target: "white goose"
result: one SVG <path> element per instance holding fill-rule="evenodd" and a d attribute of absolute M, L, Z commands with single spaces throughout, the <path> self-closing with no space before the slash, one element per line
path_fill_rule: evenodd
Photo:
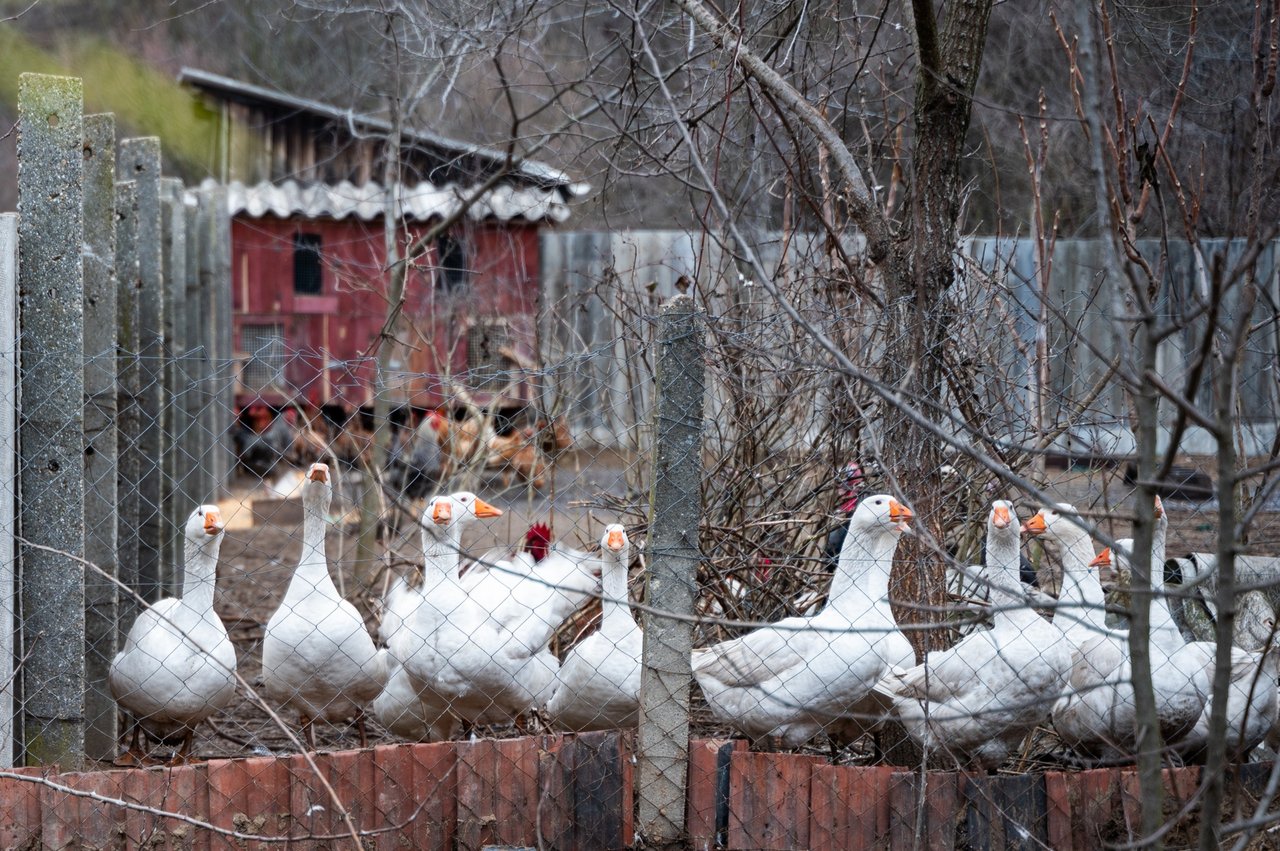
<path fill-rule="evenodd" d="M 1267 736 L 1275 720 L 1277 708 L 1277 688 L 1275 654 L 1248 651 L 1233 646 L 1227 706 L 1227 748 L 1233 759 L 1242 759 Z M 1207 682 L 1205 693 L 1209 693 L 1215 668 L 1216 646 L 1212 641 L 1186 642 L 1173 619 L 1163 587 L 1163 570 L 1168 520 L 1158 496 L 1156 500 L 1157 524 L 1153 544 L 1151 585 L 1152 589 L 1150 640 L 1153 646 L 1178 649 L 1177 660 L 1202 665 Z M 1189 761 L 1203 761 L 1208 740 L 1211 703 L 1207 702 L 1191 730 L 1172 746 Z M 1112 563 L 1119 570 L 1129 567 L 1128 553 L 1133 549 L 1133 539 L 1120 539 L 1115 551 L 1104 549 L 1095 560 L 1102 564 Z M 1153 679 L 1158 675 L 1153 655 Z"/>
<path fill-rule="evenodd" d="M 462 581 L 470 596 L 486 610 L 494 626 L 509 632 L 532 654 L 544 648 L 560 625 L 589 599 L 598 587 L 599 560 L 590 554 L 552 544 L 539 560 L 531 552 L 518 552 L 512 558 L 488 564 L 485 570 L 469 570 Z"/>
<path fill-rule="evenodd" d="M 907 732 L 927 751 L 946 751 L 964 762 L 991 769 L 1004 762 L 1027 734 L 1048 717 L 1055 701 L 1062 695 L 1071 666 L 1071 652 L 1060 631 L 1038 615 L 1021 596 L 1019 530 L 1012 503 L 1000 499 L 994 502 L 987 522 L 986 564 L 983 578 L 989 587 L 993 627 L 970 633 L 949 649 L 930 653 L 923 665 L 889 675 L 882 685 L 894 693 L 894 712 Z"/>
<path fill-rule="evenodd" d="M 1137 748 L 1136 716 L 1128 638 L 1101 625 L 1102 634 L 1081 644 L 1074 655 L 1068 695 L 1053 708 L 1053 725 L 1064 742 L 1083 756 L 1110 761 L 1129 759 Z M 1162 740 L 1172 745 L 1188 734 L 1203 711 L 1208 693 L 1208 680 L 1202 666 L 1179 638 L 1175 644 L 1161 638 L 1156 629 L 1156 607 L 1152 606 L 1153 626 L 1150 645 L 1152 684 Z M 1074 577 L 1076 585 L 1085 588 L 1084 597 L 1090 601 L 1086 615 L 1101 618 L 1101 610 L 1095 607 L 1101 594 L 1101 585 L 1092 569 L 1100 565 L 1100 557 L 1091 560 L 1088 575 Z M 1163 530 L 1168 523 L 1157 505 L 1158 524 L 1155 546 L 1163 550 Z M 1057 518 L 1048 517 L 1048 533 L 1066 517 L 1060 513 Z M 1099 629 L 1097 620 L 1089 628 Z"/>
<path fill-rule="evenodd" d="M 379 724 L 396 736 L 409 740 L 423 742 L 447 741 L 455 737 L 458 725 L 457 718 L 449 710 L 448 705 L 433 692 L 418 694 L 400 660 L 392 651 L 389 655 L 390 672 L 386 686 L 371 705 L 372 713 Z M 414 615 L 423 602 L 422 589 L 412 588 L 401 578 L 389 591 L 380 628 L 380 638 L 390 648 L 396 634 Z"/>
<path fill-rule="evenodd" d="M 1069 503 L 1060 503 L 1055 506 L 1043 508 L 1022 525 L 1022 533 L 1034 536 L 1043 536 L 1058 546 L 1063 567 L 1061 586 L 1053 623 L 1076 650 L 1099 637 L 1124 642 L 1126 632 L 1109 628 L 1105 621 L 1105 595 L 1097 575 L 1090 567 L 1095 555 L 1090 535 L 1078 518 L 1080 513 Z"/>
<path fill-rule="evenodd" d="M 609 524 L 602 539 L 602 615 L 600 629 L 572 648 L 566 655 L 558 673 L 556 691 L 545 709 L 552 725 L 576 732 L 634 727 L 638 722 L 643 633 L 632 615 L 629 604 L 627 575 L 631 543 L 622 524 Z"/>
<path fill-rule="evenodd" d="M 469 724 L 498 723 L 515 720 L 550 697 L 558 663 L 545 647 L 531 648 L 504 623 L 490 616 L 488 609 L 472 596 L 458 576 L 462 526 L 478 517 L 498 517 L 502 512 L 467 491 L 434 498 L 425 508 L 423 520 L 424 579 L 423 600 L 391 641 L 392 653 L 401 660 L 412 688 L 430 703 L 444 705 Z"/>
<path fill-rule="evenodd" d="M 913 513 L 892 497 L 884 494 L 863 498 L 851 517 L 825 608 L 814 616 L 788 618 L 742 636 L 692 653 L 693 671 L 714 716 L 755 739 L 780 736 L 783 746 L 798 747 L 830 724 L 847 722 L 857 711 L 857 706 L 891 667 L 912 664 L 915 653 L 896 625 L 887 601 L 890 567 L 900 534 L 907 530 Z"/>
<path fill-rule="evenodd" d="M 214 610 L 214 593 L 218 555 L 222 540 L 223 524 L 218 507 L 203 504 L 190 515 L 185 526 L 184 560 L 185 572 L 181 598 L 165 598 L 142 612 L 131 627 L 122 650 L 113 659 L 109 672 L 109 687 L 114 698 L 134 718 L 132 742 L 119 764 L 141 764 L 144 757 L 138 745 L 138 727 L 164 742 L 179 734 L 182 745 L 174 761 L 186 762 L 195 726 L 234 700 L 236 653 L 222 622 Z"/>
<path fill-rule="evenodd" d="M 357 609 L 340 595 L 330 575 L 325 548 L 325 518 L 333 495 L 327 464 L 312 464 L 302 491 L 304 517 L 302 551 L 282 603 L 267 623 L 263 641 L 263 680 L 266 693 L 284 707 L 297 711 L 308 747 L 315 748 L 313 722 L 318 719 L 338 722 L 354 716 L 364 745 L 363 708 L 378 696 L 387 681 L 387 652 L 377 650 Z"/>

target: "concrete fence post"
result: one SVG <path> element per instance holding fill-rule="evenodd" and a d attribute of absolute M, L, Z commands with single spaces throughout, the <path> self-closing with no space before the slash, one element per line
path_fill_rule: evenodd
<path fill-rule="evenodd" d="M 677 616 L 692 616 L 699 552 L 702 417 L 704 392 L 703 321 L 690 296 L 677 296 L 662 307 L 659 326 L 651 506 L 647 546 L 648 568 L 645 601 L 650 606 Z M 638 735 L 638 827 L 647 847 L 684 847 L 693 623 L 689 620 L 646 614 L 644 624 L 640 719 Z"/>
<path fill-rule="evenodd" d="M 138 562 L 139 540 L 138 530 L 140 473 L 139 448 L 140 425 L 137 404 L 139 388 L 138 361 L 138 295 L 140 283 L 137 255 L 137 232 L 138 212 L 135 181 L 117 181 L 116 186 L 116 328 L 118 351 L 117 374 L 117 439 L 118 443 L 117 476 L 118 509 L 117 516 L 117 577 L 131 590 L 140 591 Z M 141 608 L 131 595 L 120 594 L 118 601 L 119 637 L 122 641 Z"/>
<path fill-rule="evenodd" d="M 163 400 L 163 241 L 160 193 L 161 148 L 158 137 L 124 139 L 120 144 L 117 162 L 118 176 L 135 182 L 137 201 L 136 241 L 139 288 L 137 292 L 138 324 L 137 394 L 138 436 L 138 572 L 139 592 L 149 603 L 160 599 L 165 578 L 161 558 L 163 526 L 160 501 L 162 488 L 161 447 Z"/>
<path fill-rule="evenodd" d="M 117 286 L 115 269 L 116 231 L 115 186 L 115 128 L 114 115 L 90 115 L 85 118 L 84 166 L 84 379 L 85 483 L 84 514 L 86 519 L 85 558 L 115 576 L 117 557 L 117 327 L 116 320 Z M 117 744 L 116 708 L 106 680 L 117 645 L 117 587 L 108 579 L 86 568 L 85 577 L 86 754 L 92 759 L 107 760 L 114 758 Z"/>
<path fill-rule="evenodd" d="M 15 594 L 17 585 L 14 534 L 17 530 L 15 511 L 18 485 L 15 463 L 17 451 L 17 341 L 16 337 L 17 299 L 18 216 L 12 213 L 0 214 L 0 449 L 0 531 L 0 769 L 14 766 L 13 748 L 15 728 L 14 641 L 18 626 L 14 612 Z"/>
<path fill-rule="evenodd" d="M 203 423 L 206 388 L 205 360 L 207 355 L 203 342 L 205 315 L 199 281 L 200 235 L 199 213 L 195 204 L 187 202 L 187 195 L 184 190 L 184 212 L 186 232 L 186 263 L 184 309 L 181 319 L 186 343 L 184 357 L 180 364 L 180 379 L 184 387 L 184 408 L 187 431 L 179 436 L 179 451 L 185 456 L 188 473 L 182 484 L 182 493 L 189 510 L 197 504 L 205 502 L 212 497 L 207 464 L 208 432 Z"/>
<path fill-rule="evenodd" d="M 225 188 L 220 186 L 198 192 L 198 204 L 201 226 L 199 267 L 202 298 L 201 310 L 206 319 L 202 330 L 205 354 L 207 404 L 203 408 L 202 424 L 208 434 L 207 453 L 205 460 L 211 487 L 208 498 L 216 499 L 224 493 L 231 477 L 234 460 L 231 438 L 236 372 L 233 360 L 231 223 Z"/>
<path fill-rule="evenodd" d="M 159 452 L 162 462 L 161 496 L 162 516 L 162 560 L 164 581 L 163 594 L 178 595 L 182 583 L 181 527 L 192 506 L 187 504 L 184 489 L 191 466 L 183 448 L 182 440 L 189 427 L 186 420 L 185 395 L 187 389 L 181 375 L 186 346 L 185 313 L 186 285 L 186 221 L 181 180 L 173 178 L 161 178 L 162 227 L 164 248 L 162 305 L 163 355 L 161 377 L 163 385 L 163 404 Z"/>
<path fill-rule="evenodd" d="M 83 763 L 85 739 L 85 604 L 83 567 L 76 559 L 84 558 L 83 293 L 83 87 L 79 79 L 30 74 L 20 75 L 18 139 L 20 344 L 20 528 L 22 537 L 49 550 L 23 544 L 20 549 L 20 597 L 23 622 L 23 738 L 28 764 L 60 764 L 64 770 L 77 768 Z"/>

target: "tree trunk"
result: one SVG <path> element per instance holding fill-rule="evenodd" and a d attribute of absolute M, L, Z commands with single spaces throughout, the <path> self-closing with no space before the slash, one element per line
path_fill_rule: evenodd
<path fill-rule="evenodd" d="M 942 365 L 952 320 L 946 296 L 954 278 L 960 194 L 960 159 L 970 120 L 972 95 L 979 71 L 992 0 L 969 0 L 950 4 L 940 43 L 931 0 L 912 0 L 918 57 L 911 190 L 904 220 L 883 270 L 887 298 L 885 326 L 889 331 L 883 378 L 911 405 L 938 423 L 949 409 Z M 934 542 L 944 542 L 947 530 L 958 518 L 959 501 L 948 499 L 947 483 L 940 474 L 942 454 L 939 440 L 909 418 L 886 410 L 885 461 L 916 514 L 917 535 L 899 546 L 890 595 L 900 603 L 896 615 L 900 623 L 938 622 L 946 602 L 944 561 Z M 910 633 L 918 655 L 947 643 L 945 631 Z"/>

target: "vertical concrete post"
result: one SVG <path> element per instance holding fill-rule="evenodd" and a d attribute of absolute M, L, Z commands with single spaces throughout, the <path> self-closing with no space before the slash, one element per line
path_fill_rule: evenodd
<path fill-rule="evenodd" d="M 650 524 L 647 544 L 648 568 L 645 602 L 656 609 L 679 616 L 692 616 L 699 554 L 702 417 L 704 389 L 702 316 L 689 296 L 677 296 L 663 306 L 660 317 Z M 638 829 L 647 847 L 684 847 L 691 673 L 692 622 L 649 613 L 645 617 L 638 744 Z"/>
<path fill-rule="evenodd" d="M 202 419 L 205 401 L 205 380 L 204 314 L 199 277 L 199 261 L 201 249 L 199 212 L 195 204 L 188 202 L 184 191 L 184 211 L 186 231 L 186 288 L 182 321 L 186 344 L 186 349 L 181 366 L 181 381 L 184 385 L 185 415 L 187 430 L 180 438 L 181 451 L 187 460 L 189 473 L 183 484 L 182 493 L 189 508 L 206 501 L 212 496 L 207 466 L 208 431 L 203 427 Z"/>
<path fill-rule="evenodd" d="M 231 220 L 225 187 L 217 186 L 210 193 L 211 212 L 209 255 L 211 278 L 208 293 L 209 328 L 212 335 L 213 399 L 211 406 L 213 417 L 212 432 L 214 440 L 213 459 L 215 497 L 225 490 L 231 476 L 234 460 L 231 432 L 235 401 L 235 367 L 233 357 Z"/>
<path fill-rule="evenodd" d="M 85 558 L 114 576 L 117 558 L 117 408 L 116 387 L 117 349 L 115 253 L 115 124 L 113 114 L 85 116 L 84 167 L 84 370 Z M 85 569 L 85 669 L 87 690 L 85 697 L 85 749 L 90 759 L 109 760 L 115 756 L 117 711 L 106 680 L 117 645 L 117 588 L 109 579 Z"/>
<path fill-rule="evenodd" d="M 18 139 L 20 343 L 20 396 L 22 403 L 19 507 L 21 536 L 54 552 L 22 544 L 20 553 L 23 646 L 23 740 L 28 764 L 60 763 L 64 770 L 79 768 L 84 756 L 85 602 L 82 566 L 76 560 L 84 557 L 83 302 L 83 86 L 79 79 L 30 74 L 20 75 Z"/>
<path fill-rule="evenodd" d="M 180 592 L 182 573 L 180 530 L 186 515 L 191 509 L 184 496 L 184 488 L 190 465 L 181 441 L 188 430 L 186 419 L 185 383 L 181 379 L 181 362 L 185 355 L 186 243 L 186 220 L 182 198 L 183 188 L 181 181 L 173 178 L 161 178 L 161 193 L 164 251 L 163 264 L 162 319 L 164 339 L 162 349 L 163 408 L 161 417 L 160 454 L 162 461 L 161 494 L 162 518 L 162 574 L 165 578 L 163 594 L 176 595 Z"/>
<path fill-rule="evenodd" d="M 17 530 L 15 512 L 18 484 L 15 463 L 17 444 L 16 422 L 17 412 L 16 378 L 17 372 L 17 298 L 18 216 L 12 213 L 0 214 L 0 447 L 4 447 L 0 454 L 0 768 L 14 767 L 13 746 L 15 735 L 14 641 L 18 628 L 14 610 L 16 583 L 14 534 Z"/>
<path fill-rule="evenodd" d="M 137 402 L 139 390 L 138 357 L 138 295 L 140 288 L 137 236 L 138 210 L 135 181 L 116 182 L 116 273 L 117 279 L 116 322 L 118 351 L 117 376 L 117 431 L 118 449 L 117 472 L 118 511 L 116 519 L 117 535 L 117 576 L 128 588 L 140 593 L 138 532 L 140 473 L 139 447 L 140 423 Z M 119 636 L 122 641 L 140 610 L 133 595 L 120 594 L 118 604 Z"/>
<path fill-rule="evenodd" d="M 148 602 L 160 599 L 165 578 L 160 558 L 163 527 L 161 508 L 162 461 L 161 452 L 163 397 L 163 233 L 160 194 L 161 151 L 159 138 L 146 137 L 123 140 L 118 148 L 118 176 L 136 182 L 138 212 L 136 232 L 139 288 L 138 293 L 138 383 L 137 410 L 139 419 L 138 556 L 139 591 Z"/>

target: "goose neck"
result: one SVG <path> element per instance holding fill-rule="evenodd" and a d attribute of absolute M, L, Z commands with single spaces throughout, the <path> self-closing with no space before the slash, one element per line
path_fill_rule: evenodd
<path fill-rule="evenodd" d="M 1073 627 L 1096 635 L 1110 632 L 1105 622 L 1105 596 L 1098 576 L 1090 566 L 1094 554 L 1090 537 L 1083 529 L 1072 526 L 1073 533 L 1058 538 L 1062 549 L 1063 576 L 1060 600 L 1069 606 L 1058 611 L 1067 619 L 1069 630 Z"/>
<path fill-rule="evenodd" d="M 184 572 L 182 598 L 186 604 L 200 611 L 212 611 L 214 599 L 218 547 L 216 540 L 205 544 L 188 542 L 184 551 Z"/>
<path fill-rule="evenodd" d="M 985 572 L 989 587 L 989 597 L 993 610 L 992 616 L 995 624 L 1018 622 L 1025 619 L 1018 617 L 1021 613 L 1029 611 L 1025 606 L 1025 602 L 1017 593 L 1020 583 L 1020 556 L 1018 534 L 1010 534 L 1004 529 L 992 534 L 988 533 Z"/>
<path fill-rule="evenodd" d="M 898 535 L 891 529 L 879 528 L 871 530 L 853 530 L 847 535 L 841 551 L 829 593 L 827 609 L 852 617 L 859 617 L 886 604 L 892 560 L 898 541 Z"/>
<path fill-rule="evenodd" d="M 602 628 L 609 630 L 616 626 L 625 627 L 631 619 L 626 572 L 626 564 L 621 554 L 606 550 L 601 559 L 602 623 Z"/>

